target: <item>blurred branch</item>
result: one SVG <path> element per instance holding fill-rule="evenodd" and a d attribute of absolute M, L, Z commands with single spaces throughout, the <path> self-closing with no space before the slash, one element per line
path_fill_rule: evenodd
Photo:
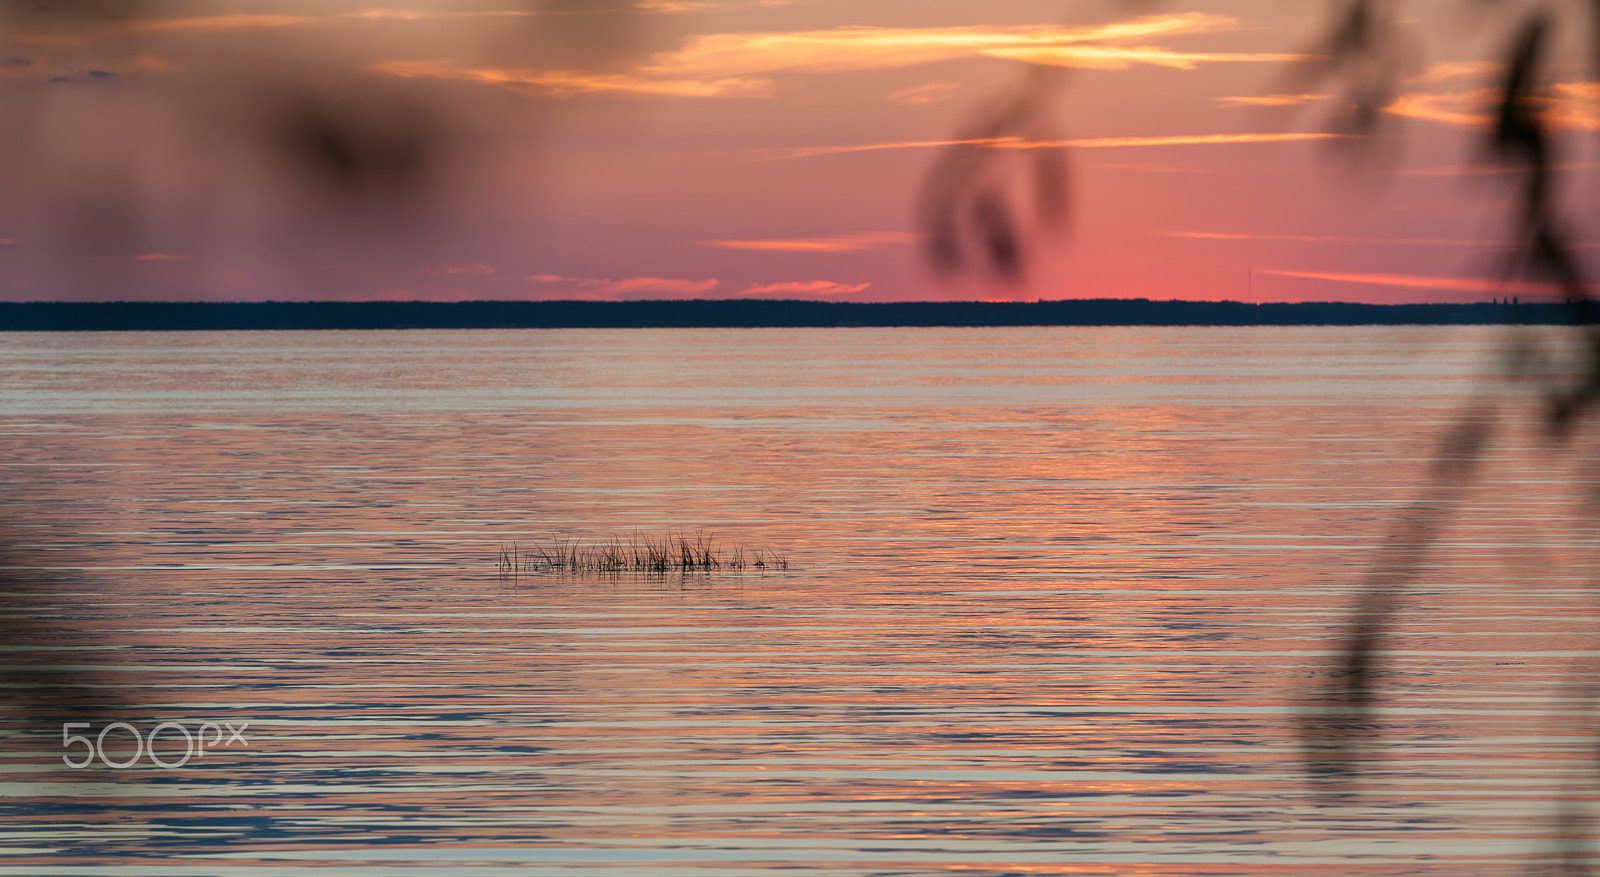
<path fill-rule="evenodd" d="M 1065 72 L 1059 68 L 1035 65 L 1011 94 L 960 132 L 925 179 L 918 204 L 918 222 L 925 236 L 927 257 L 936 274 L 947 279 L 968 272 L 1015 284 L 1025 278 L 1037 239 L 1064 226 L 1068 213 L 1068 165 L 1065 147 L 1050 143 L 1063 139 L 1050 121 Z M 997 141 L 1024 148 L 998 149 L 991 145 Z"/>

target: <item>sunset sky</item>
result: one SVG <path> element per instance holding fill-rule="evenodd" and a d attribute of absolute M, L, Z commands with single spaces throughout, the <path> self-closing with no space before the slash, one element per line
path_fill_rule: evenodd
<path fill-rule="evenodd" d="M 1251 0 L 1186 3 L 1046 0 L 661 0 L 525 3 L 173 2 L 0 5 L 0 111 L 8 118 L 0 177 L 0 297 L 11 300 L 592 299 L 774 297 L 856 301 L 1121 297 L 1399 302 L 1473 300 L 1540 290 L 1502 280 L 1515 201 L 1506 176 L 1483 172 L 1481 138 L 1517 3 L 1416 2 L 1392 45 L 1395 93 L 1381 112 L 1387 137 L 1358 155 L 1337 137 L 1348 82 L 1302 76 L 1328 29 L 1331 4 Z M 929 267 L 916 205 L 951 140 L 973 139 L 1027 246 L 1027 277 L 1005 284 L 979 270 L 940 277 Z M 1571 205 L 1593 201 L 1594 90 L 1576 45 L 1545 83 Z M 1068 217 L 1058 228 L 1038 218 L 1029 199 L 1030 155 L 1065 149 Z M 1036 113 L 1013 135 L 973 137 L 1027 85 Z M 1568 211 L 1580 242 L 1600 241 L 1577 206 Z"/>

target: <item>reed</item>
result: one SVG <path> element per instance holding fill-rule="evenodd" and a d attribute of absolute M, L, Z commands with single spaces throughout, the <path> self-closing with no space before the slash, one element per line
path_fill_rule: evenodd
<path fill-rule="evenodd" d="M 718 546 L 711 535 L 703 533 L 689 534 L 670 531 L 659 538 L 636 532 L 625 538 L 614 536 L 588 544 L 575 537 L 553 536 L 549 541 L 524 544 L 518 541 L 500 544 L 497 555 L 497 569 L 501 578 L 516 578 L 526 575 L 590 576 L 628 574 L 657 575 L 680 574 L 709 574 L 724 571 L 788 571 L 790 564 L 787 555 L 767 547 Z"/>

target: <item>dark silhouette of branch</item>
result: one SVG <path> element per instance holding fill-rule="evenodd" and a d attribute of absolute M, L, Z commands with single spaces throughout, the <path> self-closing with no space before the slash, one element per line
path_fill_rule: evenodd
<path fill-rule="evenodd" d="M 918 204 L 918 221 L 925 234 L 927 260 L 938 275 L 948 278 L 968 272 L 1013 284 L 1024 279 L 1037 239 L 1062 227 L 1067 219 L 1069 178 L 1066 150 L 1049 118 L 1065 71 L 1036 65 L 1012 94 L 998 101 L 996 107 L 962 130 L 926 178 Z"/>
<path fill-rule="evenodd" d="M 1330 81 L 1342 88 L 1341 108 L 1330 125 L 1335 132 L 1353 136 L 1335 143 L 1362 148 L 1382 129 L 1383 111 L 1397 96 L 1398 84 L 1415 51 L 1401 23 L 1397 0 L 1351 0 L 1336 10 L 1327 33 L 1304 52 L 1306 58 L 1285 70 L 1286 84 L 1274 90 L 1290 93 L 1311 93 Z"/>
<path fill-rule="evenodd" d="M 124 260 L 141 251 L 156 213 L 172 212 L 174 202 L 155 206 L 138 184 L 143 167 L 126 158 L 181 142 L 172 152 L 187 174 L 180 189 L 198 194 L 188 232 L 203 242 L 221 236 L 209 220 L 247 200 L 268 201 L 283 213 L 280 223 L 222 244 L 261 251 L 259 264 L 294 276 L 294 286 L 311 291 L 340 285 L 330 264 L 351 262 L 350 250 L 366 244 L 384 261 L 425 240 L 441 173 L 464 159 L 457 116 L 428 85 L 364 70 L 354 54 L 330 59 L 328 46 L 297 41 L 292 28 L 242 36 L 218 29 L 218 51 L 160 37 L 172 16 L 228 16 L 234 4 L 190 4 L 157 0 L 0 0 L 0 61 L 19 74 L 0 80 L 0 211 L 30 219 L 37 251 L 62 253 L 51 293 L 74 288 L 129 293 L 124 275 L 98 274 L 109 252 Z M 25 530 L 10 518 L 26 516 L 12 494 L 0 510 L 0 598 L 12 646 L 6 706 L 31 734 L 72 720 L 109 719 L 134 696 L 90 673 L 63 668 L 56 641 L 92 642 L 95 628 L 72 630 L 71 607 L 57 599 L 67 575 L 30 570 L 41 562 L 17 547 Z M 602 63 L 629 49 L 630 25 L 641 13 L 631 5 L 591 0 L 510 0 L 501 8 L 531 13 L 481 35 L 485 52 L 510 57 L 534 52 L 537 40 L 561 41 L 565 61 Z M 188 75 L 178 81 L 119 71 L 118 65 L 156 54 L 171 56 Z M 60 154 L 92 152 L 117 172 L 80 174 Z M 64 123 L 46 105 L 122 109 L 105 115 L 79 113 Z M 264 179 L 262 191 L 229 186 L 239 177 Z M 165 113 L 154 124 L 136 116 L 153 107 Z M 307 18 L 318 15 L 315 4 L 301 5 Z M 116 87 L 119 103 L 103 100 Z"/>
<path fill-rule="evenodd" d="M 1504 279 L 1545 283 L 1565 301 L 1574 332 L 1581 340 L 1580 361 L 1567 377 L 1550 377 L 1549 364 L 1561 360 L 1525 334 L 1516 337 L 1503 359 L 1514 385 L 1527 386 L 1545 400 L 1544 425 L 1553 450 L 1569 446 L 1600 394 L 1600 321 L 1559 197 L 1563 190 L 1545 80 L 1551 65 L 1553 33 L 1587 32 L 1593 76 L 1600 81 L 1600 0 L 1575 0 L 1514 7 L 1499 0 L 1463 0 L 1463 12 L 1476 7 L 1510 16 L 1491 124 L 1482 137 L 1482 155 L 1503 170 L 1519 197 L 1510 221 L 1515 243 L 1505 259 Z M 1378 717 L 1385 642 L 1442 530 L 1459 509 L 1501 426 L 1502 405 L 1486 397 L 1467 403 L 1440 440 L 1418 498 L 1399 517 L 1370 568 L 1340 640 L 1340 654 L 1320 688 L 1306 702 L 1300 729 L 1311 776 L 1331 781 L 1325 788 L 1352 791 L 1380 728 Z M 990 139 L 1019 136 L 1026 121 L 1043 116 L 1051 90 L 1024 88 L 1019 103 L 1001 101 L 989 119 L 967 130 L 930 174 L 920 215 L 929 235 L 929 261 L 942 276 L 970 269 L 970 250 L 982 252 L 994 273 L 1009 281 L 1022 277 L 1032 252 L 1021 245 L 1009 202 L 987 187 L 997 161 Z M 1309 46 L 1308 58 L 1285 69 L 1278 91 L 1301 94 L 1331 87 L 1342 95 L 1342 111 L 1332 122 L 1359 150 L 1383 135 L 1404 74 L 1417 53 L 1405 27 L 1401 0 L 1335 0 L 1325 32 Z M 1584 849 L 1589 823 L 1574 792 L 1561 804 L 1552 829 L 1561 874 L 1590 874 Z M 1600 739 L 1590 744 L 1588 773 L 1600 773 Z M 1588 679 L 1584 701 L 1593 710 L 1595 681 Z M 1576 29 L 1572 19 L 1587 15 L 1586 29 Z"/>

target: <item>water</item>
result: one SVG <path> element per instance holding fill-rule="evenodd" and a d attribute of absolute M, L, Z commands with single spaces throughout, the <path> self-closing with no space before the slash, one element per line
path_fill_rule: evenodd
<path fill-rule="evenodd" d="M 1595 481 L 1587 454 L 1552 452 L 1519 398 L 1488 379 L 1502 329 L 1436 327 L 1263 329 L 938 329 L 0 335 L 0 471 L 7 473 L 7 621 L 0 875 L 178 875 L 820 874 L 1517 874 L 1563 851 L 1558 801 L 1597 793 L 1582 756 L 1594 724 L 1571 680 L 1597 655 L 1592 550 L 1579 488 Z M 1362 573 L 1422 483 L 1440 431 L 1473 394 L 1507 405 L 1498 444 L 1407 602 L 1382 681 L 1384 738 L 1359 785 L 1323 787 L 1302 769 L 1297 706 L 1325 673 Z M 498 578 L 495 551 L 511 539 L 665 532 L 669 527 L 786 551 L 792 570 L 684 577 Z M 217 724 L 210 749 L 177 768 L 63 765 L 63 722 L 92 737 L 119 720 L 147 735 L 159 723 Z M 113 728 L 102 747 L 119 764 L 135 754 L 130 730 Z M 181 731 L 165 729 L 157 753 L 171 763 L 185 753 Z M 248 727 L 226 747 L 223 723 Z"/>

